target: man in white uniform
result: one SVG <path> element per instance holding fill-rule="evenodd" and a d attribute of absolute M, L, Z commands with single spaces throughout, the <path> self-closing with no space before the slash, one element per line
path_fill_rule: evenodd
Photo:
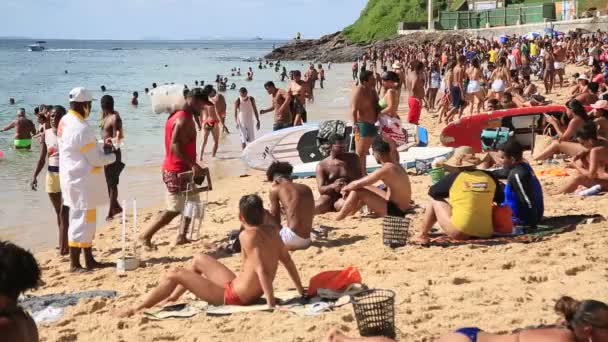
<path fill-rule="evenodd" d="M 60 183 L 64 201 L 64 205 L 70 208 L 69 220 L 68 241 L 70 256 L 70 266 L 72 272 L 81 272 L 85 270 L 80 263 L 80 251 L 84 249 L 85 265 L 87 270 L 102 267 L 103 265 L 94 260 L 92 253 L 92 242 L 95 234 L 96 224 L 96 207 L 108 203 L 105 186 L 104 166 L 113 163 L 116 159 L 116 154 L 103 152 L 112 150 L 111 142 L 98 143 L 94 131 L 85 120 L 89 117 L 92 107 L 92 97 L 89 91 L 84 88 L 75 88 L 69 93 L 70 101 L 70 110 L 60 121 L 57 132 L 59 149 Z"/>
<path fill-rule="evenodd" d="M 253 97 L 249 96 L 246 88 L 240 88 L 239 93 L 240 95 L 235 102 L 235 120 L 237 127 L 240 131 L 241 140 L 243 150 L 248 143 L 255 141 L 254 123 L 253 118 L 255 116 L 257 122 L 256 127 L 258 131 L 260 128 L 259 114 L 257 108 L 255 100 Z"/>

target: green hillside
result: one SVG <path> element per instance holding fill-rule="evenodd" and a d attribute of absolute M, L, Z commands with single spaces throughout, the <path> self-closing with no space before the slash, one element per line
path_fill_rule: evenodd
<path fill-rule="evenodd" d="M 348 39 L 355 42 L 367 42 L 396 36 L 398 23 L 403 21 L 408 22 L 427 22 L 427 0 L 369 0 L 360 17 L 354 24 L 345 28 L 343 32 Z M 434 17 L 437 18 L 438 12 L 442 10 L 460 8 L 467 0 L 433 0 L 434 13 Z M 579 0 L 579 9 L 583 10 L 592 7 L 604 8 L 608 6 L 606 0 Z M 506 5 L 527 5 L 535 3 L 549 2 L 554 0 L 508 0 Z"/>
<path fill-rule="evenodd" d="M 357 42 L 362 42 L 393 37 L 397 34 L 397 27 L 398 23 L 403 21 L 420 22 L 426 22 L 427 18 L 427 0 L 369 0 L 359 19 L 352 25 L 344 29 L 343 32 L 350 40 Z M 447 0 L 435 0 L 433 3 L 435 11 L 446 8 Z"/>

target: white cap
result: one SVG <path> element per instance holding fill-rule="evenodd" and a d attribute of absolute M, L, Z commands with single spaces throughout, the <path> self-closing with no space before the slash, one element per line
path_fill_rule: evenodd
<path fill-rule="evenodd" d="M 580 80 L 584 80 L 589 81 L 589 78 L 584 74 L 582 74 L 576 79 Z"/>
<path fill-rule="evenodd" d="M 86 88 L 82 87 L 79 87 L 72 89 L 69 94 L 69 98 L 70 98 L 69 102 L 76 102 L 80 103 L 85 102 L 90 102 L 94 99 L 93 98 L 91 94 Z"/>

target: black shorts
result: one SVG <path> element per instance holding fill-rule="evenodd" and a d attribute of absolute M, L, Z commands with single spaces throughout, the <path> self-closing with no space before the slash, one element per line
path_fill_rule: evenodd
<path fill-rule="evenodd" d="M 120 161 L 117 161 L 113 163 L 105 166 L 104 171 L 107 185 L 111 187 L 116 186 L 119 184 L 119 177 L 121 173 L 125 167 L 125 164 Z"/>
<path fill-rule="evenodd" d="M 400 217 L 406 217 L 404 216 L 408 213 L 407 212 L 400 209 L 394 202 L 390 201 L 388 201 L 387 204 L 387 216 Z"/>

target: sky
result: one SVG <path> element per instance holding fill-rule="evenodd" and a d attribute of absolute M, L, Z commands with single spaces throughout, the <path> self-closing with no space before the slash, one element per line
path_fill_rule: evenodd
<path fill-rule="evenodd" d="M 0 0 L 0 35 L 38 39 L 62 38 L 67 39 L 190 39 L 213 38 L 252 38 L 258 36 L 265 38 L 293 38 L 297 32 L 301 32 L 303 38 L 317 38 L 322 35 L 336 32 L 356 21 L 367 0 L 147 0 Z"/>

